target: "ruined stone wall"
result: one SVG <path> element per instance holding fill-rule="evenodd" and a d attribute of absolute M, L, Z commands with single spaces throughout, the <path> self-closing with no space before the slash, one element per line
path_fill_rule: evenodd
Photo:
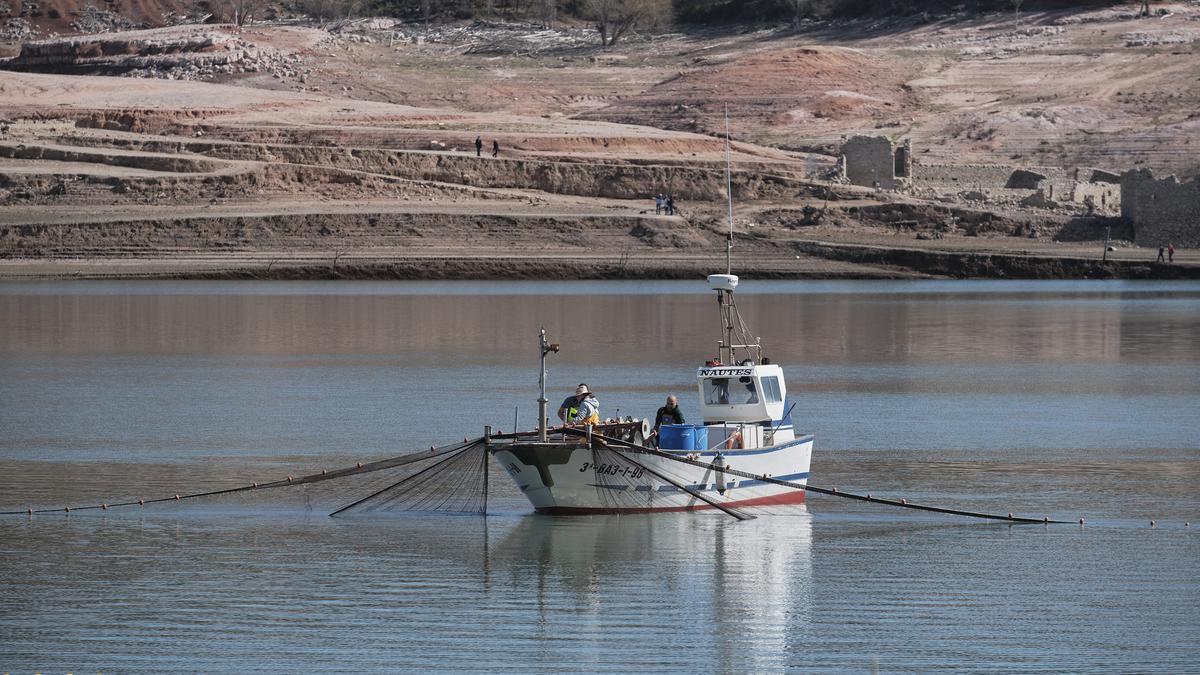
<path fill-rule="evenodd" d="M 879 187 L 885 189 L 895 189 L 906 183 L 902 180 L 898 181 L 895 174 L 896 162 L 896 149 L 891 140 L 885 137 L 854 136 L 842 145 L 841 152 L 845 178 L 852 184 L 869 187 Z"/>
<path fill-rule="evenodd" d="M 1164 179 L 1155 179 L 1151 171 L 1146 168 L 1125 172 L 1121 177 L 1121 215 L 1132 224 L 1136 243 L 1140 246 L 1155 247 L 1173 243 L 1178 247 L 1200 247 L 1200 176 L 1181 184 L 1173 174 Z"/>
<path fill-rule="evenodd" d="M 1009 178 L 1018 170 L 1037 173 L 1056 183 L 1065 183 L 1069 178 L 1067 170 L 1051 167 L 1029 167 L 1022 169 L 1006 165 L 966 165 L 913 163 L 913 179 L 915 185 L 941 185 L 956 186 L 962 189 L 999 188 L 1008 187 Z"/>
<path fill-rule="evenodd" d="M 1121 190 L 1119 184 L 1100 182 L 1075 182 L 1069 192 L 1063 192 L 1062 200 L 1070 201 L 1074 203 L 1088 205 L 1096 212 L 1103 215 L 1117 215 L 1121 209 Z"/>

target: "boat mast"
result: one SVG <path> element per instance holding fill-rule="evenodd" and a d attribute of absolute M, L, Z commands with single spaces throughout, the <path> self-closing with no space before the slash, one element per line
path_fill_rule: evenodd
<path fill-rule="evenodd" d="M 718 304 L 720 308 L 723 338 L 718 351 L 718 359 L 721 363 L 730 364 L 734 362 L 734 315 L 736 311 L 733 304 L 733 290 L 732 285 L 717 287 Z M 731 259 L 734 230 L 732 207 L 731 148 L 728 109 L 727 102 L 724 106 L 725 127 L 727 202 L 727 209 L 729 229 L 726 252 L 727 276 L 732 276 L 732 268 Z M 736 283 L 735 277 L 732 283 Z"/>
<path fill-rule="evenodd" d="M 725 365 L 732 365 L 734 361 L 733 338 L 733 291 L 726 289 L 718 289 L 717 292 L 722 324 L 723 339 L 718 349 L 718 360 Z"/>
<path fill-rule="evenodd" d="M 548 343 L 544 326 L 540 331 L 539 343 L 540 359 L 540 374 L 539 381 L 540 395 L 537 401 L 539 418 L 538 427 L 538 441 L 544 443 L 548 441 L 547 420 L 546 375 L 546 357 L 549 352 L 559 352 L 559 345 L 555 343 Z"/>
<path fill-rule="evenodd" d="M 727 159 L 726 175 L 727 181 L 727 201 L 728 211 L 729 233 L 727 241 L 727 269 L 726 274 L 731 274 L 731 255 L 733 239 L 732 189 L 731 174 L 731 154 L 728 109 L 728 104 L 726 103 L 724 108 L 725 120 L 726 159 Z"/>

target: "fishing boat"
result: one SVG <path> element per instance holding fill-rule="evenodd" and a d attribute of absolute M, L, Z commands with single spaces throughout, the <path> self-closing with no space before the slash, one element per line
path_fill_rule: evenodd
<path fill-rule="evenodd" d="M 814 436 L 795 433 L 783 370 L 766 357 L 760 340 L 752 335 L 738 312 L 733 295 L 739 278 L 731 274 L 710 274 L 707 284 L 717 295 L 723 330 L 716 355 L 697 367 L 696 378 L 701 424 L 661 425 L 657 438 L 651 439 L 650 421 L 626 418 L 583 427 L 549 427 L 546 406 L 546 357 L 560 348 L 549 342 L 543 329 L 540 336 L 541 368 L 538 429 L 534 432 L 488 435 L 485 445 L 537 511 L 555 514 L 577 514 L 661 512 L 803 503 L 806 492 L 760 479 L 764 477 L 803 485 L 807 482 Z M 726 469 L 737 469 L 739 476 L 727 475 Z"/>
<path fill-rule="evenodd" d="M 498 460 L 538 512 L 562 514 L 665 512 L 716 508 L 742 519 L 733 508 L 803 503 L 814 436 L 795 433 L 782 368 L 767 359 L 759 339 L 751 333 L 738 312 L 733 295 L 740 279 L 731 272 L 734 235 L 730 133 L 726 106 L 726 178 L 729 231 L 726 248 L 726 273 L 707 276 L 708 285 L 717 295 L 722 331 L 716 356 L 705 361 L 695 372 L 702 424 L 660 425 L 657 437 L 652 439 L 648 420 L 609 420 L 599 425 L 549 430 L 546 406 L 546 355 L 558 351 L 558 345 L 549 343 L 543 330 L 540 337 L 541 367 L 538 428 L 536 435 L 516 433 L 494 437 L 485 428 L 484 447 Z"/>

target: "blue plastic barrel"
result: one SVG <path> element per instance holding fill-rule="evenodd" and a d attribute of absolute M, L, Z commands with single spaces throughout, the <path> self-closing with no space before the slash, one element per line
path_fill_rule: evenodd
<path fill-rule="evenodd" d="M 693 449 L 698 450 L 708 450 L 708 427 L 701 425 L 694 425 L 694 430 L 693 437 L 694 442 Z"/>
<path fill-rule="evenodd" d="M 659 448 L 673 450 L 694 450 L 694 426 L 687 424 L 665 424 L 660 426 L 659 437 Z"/>

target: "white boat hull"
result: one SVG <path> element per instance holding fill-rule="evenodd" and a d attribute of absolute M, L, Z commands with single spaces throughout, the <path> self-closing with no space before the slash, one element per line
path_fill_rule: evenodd
<path fill-rule="evenodd" d="M 734 507 L 766 506 L 804 503 L 805 491 L 730 475 L 652 455 L 626 451 L 623 458 L 613 451 L 595 452 L 584 443 L 526 443 L 492 446 L 494 456 L 510 475 L 538 512 L 563 514 L 664 512 L 710 509 L 711 505 L 655 474 L 661 474 L 723 505 Z M 813 443 L 813 436 L 804 436 L 776 446 L 751 450 L 726 450 L 721 453 L 728 468 L 806 485 Z M 704 463 L 714 463 L 716 451 L 693 453 L 678 451 L 679 456 L 689 455 Z M 721 478 L 725 484 L 722 494 Z"/>

